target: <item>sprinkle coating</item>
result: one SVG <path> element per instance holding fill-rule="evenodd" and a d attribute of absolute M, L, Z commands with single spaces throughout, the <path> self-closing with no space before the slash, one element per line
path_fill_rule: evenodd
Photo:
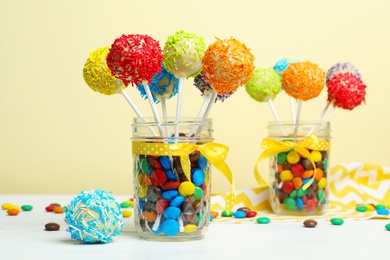
<path fill-rule="evenodd" d="M 111 193 L 100 190 L 87 190 L 81 192 L 80 195 L 76 196 L 65 209 L 65 221 L 68 225 L 67 231 L 71 234 L 71 238 L 87 244 L 96 243 L 104 243 L 111 242 L 113 237 L 119 235 L 124 226 L 123 219 L 120 206 L 111 195 Z"/>
<path fill-rule="evenodd" d="M 111 72 L 108 67 L 106 61 L 107 54 L 109 53 L 109 47 L 104 47 L 94 50 L 96 51 L 91 52 L 83 68 L 83 77 L 85 82 L 93 91 L 108 95 L 116 94 L 126 87 L 122 81 L 112 76 Z"/>
<path fill-rule="evenodd" d="M 216 92 L 221 94 L 233 92 L 240 86 L 245 84 L 251 77 L 254 69 L 254 57 L 247 46 L 232 37 L 229 39 L 221 40 L 217 38 L 216 42 L 210 45 L 207 50 L 203 59 L 203 71 L 206 79 L 214 89 Z"/>

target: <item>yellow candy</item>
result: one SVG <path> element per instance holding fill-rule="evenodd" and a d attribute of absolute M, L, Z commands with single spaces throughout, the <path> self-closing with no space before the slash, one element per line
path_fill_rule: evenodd
<path fill-rule="evenodd" d="M 366 210 L 369 211 L 375 211 L 376 209 L 374 205 L 368 204 L 366 206 Z"/>
<path fill-rule="evenodd" d="M 322 177 L 318 183 L 318 188 L 323 189 L 327 186 L 326 185 L 327 181 L 325 177 L 323 177 L 323 179 Z"/>
<path fill-rule="evenodd" d="M 283 181 L 292 180 L 294 176 L 293 175 L 290 170 L 283 170 L 280 174 L 280 179 Z"/>
<path fill-rule="evenodd" d="M 188 181 L 185 181 L 181 183 L 178 189 L 179 193 L 183 196 L 185 197 L 190 196 L 194 193 L 195 189 L 195 185 L 192 183 Z"/>
<path fill-rule="evenodd" d="M 322 161 L 322 156 L 321 152 L 314 150 L 311 152 L 312 157 L 314 161 L 314 162 L 318 162 Z"/>
<path fill-rule="evenodd" d="M 197 230 L 197 226 L 194 224 L 188 224 L 184 226 L 184 232 L 187 233 L 191 233 L 196 231 Z"/>
<path fill-rule="evenodd" d="M 125 218 L 127 218 L 131 216 L 132 216 L 132 212 L 129 210 L 123 210 L 122 212 L 122 216 Z"/>
<path fill-rule="evenodd" d="M 15 206 L 13 204 L 9 203 L 4 203 L 3 205 L 2 203 L 2 208 L 3 210 L 7 210 L 10 209 L 11 206 Z"/>
<path fill-rule="evenodd" d="M 148 186 L 145 184 L 143 184 L 139 186 L 137 194 L 138 194 L 138 197 L 143 198 L 147 195 Z"/>
<path fill-rule="evenodd" d="M 291 164 L 295 164 L 299 162 L 300 158 L 299 154 L 295 151 L 290 151 L 287 155 L 287 161 Z"/>

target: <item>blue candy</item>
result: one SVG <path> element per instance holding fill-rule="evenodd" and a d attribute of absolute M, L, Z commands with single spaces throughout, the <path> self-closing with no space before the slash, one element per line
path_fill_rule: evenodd
<path fill-rule="evenodd" d="M 304 207 L 304 206 L 303 202 L 301 198 L 297 198 L 296 201 L 296 205 L 298 209 L 298 210 L 302 210 Z"/>
<path fill-rule="evenodd" d="M 377 210 L 377 214 L 380 215 L 389 215 L 389 210 L 388 210 L 384 208 L 381 208 Z"/>
<path fill-rule="evenodd" d="M 198 159 L 198 167 L 204 170 L 206 170 L 208 165 L 208 160 L 202 155 L 200 155 Z"/>
<path fill-rule="evenodd" d="M 171 163 L 168 156 L 160 156 L 159 160 L 160 159 L 161 166 L 166 170 L 172 169 L 171 168 Z"/>
<path fill-rule="evenodd" d="M 168 169 L 169 170 L 165 170 L 165 174 L 167 178 L 167 180 L 177 180 L 176 176 L 175 175 L 172 171 Z"/>
<path fill-rule="evenodd" d="M 245 218 L 246 216 L 246 212 L 242 211 L 235 211 L 237 212 L 233 213 L 233 216 L 236 218 Z"/>
<path fill-rule="evenodd" d="M 178 196 L 179 192 L 176 190 L 170 190 L 162 192 L 162 198 L 169 200 L 173 199 L 174 197 Z"/>
<path fill-rule="evenodd" d="M 205 180 L 205 173 L 201 170 L 197 168 L 195 168 L 194 170 L 193 168 L 192 175 L 192 181 L 195 186 L 199 186 L 203 184 Z"/>
<path fill-rule="evenodd" d="M 170 206 L 166 208 L 163 214 L 166 219 L 176 219 L 180 216 L 181 212 L 181 210 L 177 207 Z"/>
<path fill-rule="evenodd" d="M 171 200 L 170 205 L 170 206 L 177 207 L 178 207 L 184 202 L 185 198 L 184 196 L 179 195 L 177 196 Z"/>
<path fill-rule="evenodd" d="M 179 224 L 176 220 L 172 219 L 166 219 L 161 225 L 161 229 L 164 234 L 168 236 L 174 236 L 179 232 L 180 228 Z"/>

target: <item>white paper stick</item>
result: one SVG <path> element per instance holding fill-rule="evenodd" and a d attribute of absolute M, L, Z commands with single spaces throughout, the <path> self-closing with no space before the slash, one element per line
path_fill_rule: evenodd
<path fill-rule="evenodd" d="M 164 136 L 164 133 L 161 127 L 161 123 L 156 107 L 147 81 L 145 81 L 141 83 L 143 83 L 146 94 L 154 116 L 155 122 L 156 120 L 157 125 L 160 135 L 160 136 Z"/>
<path fill-rule="evenodd" d="M 202 101 L 202 105 L 197 115 L 197 118 L 202 118 L 209 103 L 210 99 L 212 95 L 213 94 L 207 94 L 204 98 L 203 103 Z M 192 136 L 195 130 L 196 126 L 194 125 L 191 129 L 190 133 L 189 131 L 189 136 Z"/>
<path fill-rule="evenodd" d="M 168 116 L 166 104 L 166 98 L 164 97 L 163 96 L 161 100 L 160 100 L 162 108 L 163 116 L 165 122 L 169 121 L 168 120 Z M 171 136 L 169 128 L 167 125 L 166 130 L 167 136 Z"/>
<path fill-rule="evenodd" d="M 181 114 L 182 98 L 183 88 L 183 84 L 184 78 L 180 76 L 178 86 L 178 91 L 177 95 L 178 99 L 177 98 L 176 116 L 176 122 L 175 133 L 175 137 L 178 137 L 179 135 L 179 125 L 178 123 L 180 119 Z"/>
<path fill-rule="evenodd" d="M 204 113 L 203 117 L 204 119 L 208 118 L 208 117 L 213 106 L 215 102 L 215 100 L 217 96 L 217 92 L 215 91 L 213 91 L 213 92 L 210 99 L 207 107 L 205 112 Z M 200 135 L 201 132 L 203 128 L 203 124 L 201 124 L 198 128 L 196 134 L 196 136 Z"/>
<path fill-rule="evenodd" d="M 135 105 L 131 99 L 123 89 L 122 88 L 121 93 L 122 95 L 128 103 L 132 108 L 138 117 L 142 119 L 144 122 L 148 122 L 146 120 L 138 109 Z M 157 133 L 152 129 L 154 128 L 148 127 L 150 131 L 151 131 L 154 136 L 157 136 Z"/>
<path fill-rule="evenodd" d="M 336 109 L 335 105 L 334 107 L 333 105 L 326 119 L 324 120 L 327 122 L 328 122 L 334 113 Z"/>
<path fill-rule="evenodd" d="M 272 99 L 268 99 L 268 103 L 270 107 L 275 120 L 278 124 L 281 131 L 284 136 L 286 136 L 286 134 L 284 130 L 281 125 L 280 121 L 275 108 L 273 103 Z"/>
<path fill-rule="evenodd" d="M 292 121 L 294 122 L 296 121 L 295 108 L 294 102 L 295 102 L 294 98 L 292 97 L 290 97 L 290 105 L 291 111 Z"/>
<path fill-rule="evenodd" d="M 303 101 L 301 100 L 300 99 L 298 103 L 298 107 L 297 111 L 295 124 L 294 135 L 294 140 L 295 142 L 297 137 L 298 131 L 301 112 L 302 106 Z"/>
<path fill-rule="evenodd" d="M 326 112 L 330 105 L 330 102 L 328 102 L 324 108 L 322 112 L 315 122 L 315 123 L 312 127 L 310 131 L 307 136 L 311 135 L 313 133 L 316 123 L 317 125 L 320 121 L 321 123 L 321 121 L 326 113 Z"/>

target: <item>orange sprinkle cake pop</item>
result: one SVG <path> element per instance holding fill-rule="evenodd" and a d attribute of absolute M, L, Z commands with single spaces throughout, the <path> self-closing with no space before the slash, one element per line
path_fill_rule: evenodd
<path fill-rule="evenodd" d="M 282 80 L 283 88 L 288 95 L 298 100 L 306 101 L 313 98 L 317 97 L 321 92 L 325 85 L 326 79 L 325 75 L 325 71 L 316 64 L 307 61 L 305 62 L 301 62 L 291 63 L 283 73 L 282 76 Z"/>
<path fill-rule="evenodd" d="M 203 65 L 202 71 L 203 71 L 205 78 L 217 93 L 221 94 L 233 92 L 240 86 L 245 84 L 251 77 L 254 69 L 254 57 L 251 53 L 249 48 L 239 41 L 232 37 L 229 39 L 221 40 L 217 38 L 216 42 L 208 47 L 202 61 Z"/>

